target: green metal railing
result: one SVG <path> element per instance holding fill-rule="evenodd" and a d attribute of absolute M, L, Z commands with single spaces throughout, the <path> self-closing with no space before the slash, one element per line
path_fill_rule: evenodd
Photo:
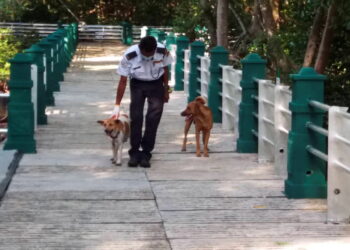
<path fill-rule="evenodd" d="M 9 83 L 10 93 L 8 107 L 8 124 L 7 139 L 4 148 L 6 150 L 15 149 L 23 153 L 36 153 L 36 143 L 34 138 L 35 130 L 37 124 L 47 124 L 47 117 L 45 113 L 46 107 L 55 104 L 53 92 L 60 90 L 59 82 L 63 81 L 65 72 L 73 56 L 77 46 L 78 40 L 78 28 L 77 24 L 73 24 L 66 26 L 59 24 L 58 29 L 48 36 L 24 51 L 26 53 L 18 53 L 10 61 L 10 78 Z"/>

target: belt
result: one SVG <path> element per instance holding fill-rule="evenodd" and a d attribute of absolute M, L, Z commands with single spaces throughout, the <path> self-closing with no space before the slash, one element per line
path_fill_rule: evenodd
<path fill-rule="evenodd" d="M 156 83 L 160 81 L 161 79 L 162 81 L 163 75 L 161 75 L 158 79 L 152 80 L 144 80 L 135 78 L 131 78 L 131 81 L 137 83 Z"/>

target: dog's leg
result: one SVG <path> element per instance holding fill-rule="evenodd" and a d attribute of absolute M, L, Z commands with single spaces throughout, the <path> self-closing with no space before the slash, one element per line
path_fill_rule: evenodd
<path fill-rule="evenodd" d="M 185 121 L 184 136 L 182 148 L 182 151 L 186 151 L 187 137 L 188 132 L 193 121 L 193 119 L 189 119 Z"/>
<path fill-rule="evenodd" d="M 210 134 L 210 130 L 209 130 L 204 131 L 203 129 L 204 148 L 203 151 L 204 151 L 204 155 L 205 157 L 209 157 L 209 155 L 208 150 L 209 152 L 208 145 Z"/>
<path fill-rule="evenodd" d="M 118 152 L 115 154 L 117 155 L 116 164 L 117 166 L 121 166 L 122 164 L 122 156 L 123 144 L 121 141 L 118 145 Z"/>
<path fill-rule="evenodd" d="M 201 157 L 201 153 L 200 140 L 200 132 L 196 127 L 195 131 L 196 141 L 196 155 L 197 157 Z"/>
<path fill-rule="evenodd" d="M 111 163 L 115 163 L 115 142 L 113 139 L 111 143 L 112 147 L 112 158 L 110 160 L 113 162 Z"/>

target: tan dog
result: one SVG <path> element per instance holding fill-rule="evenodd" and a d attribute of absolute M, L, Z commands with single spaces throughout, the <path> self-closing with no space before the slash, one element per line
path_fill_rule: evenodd
<path fill-rule="evenodd" d="M 187 135 L 193 121 L 195 125 L 196 147 L 196 156 L 199 157 L 201 156 L 200 137 L 200 132 L 204 133 L 203 134 L 203 145 L 204 143 L 203 152 L 205 157 L 209 157 L 208 148 L 208 143 L 210 135 L 210 132 L 213 126 L 213 117 L 212 112 L 209 107 L 205 106 L 206 100 L 202 97 L 197 97 L 196 99 L 188 104 L 186 109 L 181 113 L 182 116 L 186 116 L 185 126 L 184 131 L 184 138 L 183 142 L 182 151 L 186 151 Z"/>
<path fill-rule="evenodd" d="M 110 137 L 111 138 L 113 157 L 111 159 L 113 163 L 119 166 L 122 164 L 122 155 L 123 143 L 127 141 L 129 136 L 130 130 L 129 121 L 128 116 L 123 114 L 124 115 L 120 115 L 118 119 L 116 120 L 113 118 L 102 120 L 96 121 L 100 124 L 104 126 L 106 135 Z"/>

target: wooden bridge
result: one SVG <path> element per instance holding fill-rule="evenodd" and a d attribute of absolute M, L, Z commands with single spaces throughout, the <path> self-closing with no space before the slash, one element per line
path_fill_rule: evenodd
<path fill-rule="evenodd" d="M 234 135 L 229 131 L 222 129 L 220 124 L 215 124 L 210 141 L 210 158 L 195 158 L 194 135 L 189 137 L 188 153 L 180 152 L 184 120 L 179 114 L 186 104 L 185 94 L 180 91 L 172 93 L 170 103 L 166 104 L 159 131 L 151 169 L 127 167 L 127 151 L 124 152 L 123 166 L 117 167 L 109 161 L 111 153 L 109 142 L 96 120 L 107 118 L 113 106 L 118 78 L 115 71 L 125 46 L 110 42 L 93 43 L 80 43 L 74 61 L 60 86 L 62 91 L 55 93 L 55 106 L 47 109 L 49 125 L 39 126 L 36 134 L 37 154 L 24 154 L 0 207 L 0 249 L 8 250 L 21 249 L 161 249 L 185 250 L 195 249 L 349 249 L 350 239 L 350 225 L 326 224 L 326 199 L 287 199 L 284 195 L 284 179 L 276 175 L 272 166 L 258 164 L 256 154 L 239 154 L 235 152 Z M 128 92 L 122 104 L 123 110 L 128 112 Z"/>

